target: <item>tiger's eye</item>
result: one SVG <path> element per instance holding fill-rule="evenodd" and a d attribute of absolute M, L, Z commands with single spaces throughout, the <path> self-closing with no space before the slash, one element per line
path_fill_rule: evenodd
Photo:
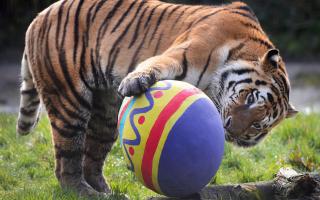
<path fill-rule="evenodd" d="M 247 100 L 247 104 L 253 104 L 254 102 L 254 98 L 253 94 L 250 94 Z"/>

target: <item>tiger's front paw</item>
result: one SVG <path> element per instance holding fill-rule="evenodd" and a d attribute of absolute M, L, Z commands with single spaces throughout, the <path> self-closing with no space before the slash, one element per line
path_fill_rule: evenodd
<path fill-rule="evenodd" d="M 126 96 L 131 96 L 138 95 L 144 92 L 150 87 L 157 81 L 155 74 L 151 72 L 131 72 L 123 79 L 119 86 L 118 91 L 121 95 Z"/>

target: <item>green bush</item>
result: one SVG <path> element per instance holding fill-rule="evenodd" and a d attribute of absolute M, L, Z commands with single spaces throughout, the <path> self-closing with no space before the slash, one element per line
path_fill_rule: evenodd
<path fill-rule="evenodd" d="M 53 0 L 33 0 L 29 1 L 13 0 L 2 0 L 0 3 L 0 23 L 1 27 L 0 32 L 0 50 L 9 46 L 19 47 L 23 46 L 24 42 L 24 34 L 28 26 L 32 20 L 37 14 L 40 11 L 55 1 Z"/>
<path fill-rule="evenodd" d="M 286 57 L 300 59 L 317 58 L 320 54 L 320 0 L 314 0 L 305 1 L 297 0 L 270 0 L 266 1 L 248 0 L 244 0 L 255 12 L 264 28 L 271 38 L 271 39 Z M 8 46 L 22 48 L 24 43 L 24 34 L 29 24 L 36 15 L 43 9 L 55 1 L 53 0 L 33 0 L 29 1 L 13 0 L 2 0 L 0 3 L 0 51 Z M 165 0 L 163 1 L 171 2 L 193 4 L 218 4 L 232 2 L 232 0 Z"/>
<path fill-rule="evenodd" d="M 247 3 L 254 11 L 258 18 L 262 26 L 271 38 L 271 39 L 286 57 L 302 60 L 313 58 L 316 58 L 320 56 L 320 11 L 320 0 L 314 0 L 305 1 L 297 0 L 270 0 L 266 1 L 248 0 L 241 0 Z M 217 1 L 209 0 L 167 0 L 167 2 L 198 4 L 214 4 L 229 3 L 235 0 L 221 0 Z"/>

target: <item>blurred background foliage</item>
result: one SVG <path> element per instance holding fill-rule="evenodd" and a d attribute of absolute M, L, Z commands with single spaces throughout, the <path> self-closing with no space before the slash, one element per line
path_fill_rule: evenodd
<path fill-rule="evenodd" d="M 320 0 L 310 0 L 306 1 L 298 0 L 270 0 L 266 1 L 258 0 L 244 0 L 255 12 L 265 30 L 282 53 L 287 59 L 302 60 L 319 60 L 320 52 Z M 18 49 L 23 48 L 24 40 L 24 34 L 29 24 L 36 15 L 39 12 L 55 1 L 53 0 L 0 0 L 0 53 L 9 48 Z M 164 0 L 168 2 L 172 2 L 190 4 L 219 4 L 232 2 L 232 0 Z"/>

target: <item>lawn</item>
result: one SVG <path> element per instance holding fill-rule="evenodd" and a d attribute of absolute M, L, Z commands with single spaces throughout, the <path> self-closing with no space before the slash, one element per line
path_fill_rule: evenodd
<path fill-rule="evenodd" d="M 246 182 L 259 181 L 272 179 L 275 173 L 282 167 L 291 167 L 299 171 L 320 171 L 320 114 L 310 114 L 306 115 L 300 114 L 296 118 L 287 120 L 275 129 L 272 132 L 261 144 L 253 148 L 245 149 L 237 147 L 227 144 L 225 150 L 225 156 L 222 164 L 216 176 L 211 182 L 211 184 L 220 184 Z M 54 176 L 54 166 L 53 151 L 50 130 L 47 117 L 43 117 L 35 131 L 27 137 L 16 137 L 15 128 L 16 116 L 10 115 L 0 114 L 0 199 L 8 199 L 12 200 L 17 199 L 31 200 L 36 199 L 77 199 L 77 197 L 73 192 L 61 190 Z M 132 199 L 145 199 L 150 196 L 155 196 L 156 194 L 150 191 L 136 181 L 135 177 L 126 168 L 120 147 L 118 141 L 113 149 L 111 154 L 106 161 L 104 172 L 114 192 L 113 199 L 120 199 L 121 194 L 126 194 Z"/>

